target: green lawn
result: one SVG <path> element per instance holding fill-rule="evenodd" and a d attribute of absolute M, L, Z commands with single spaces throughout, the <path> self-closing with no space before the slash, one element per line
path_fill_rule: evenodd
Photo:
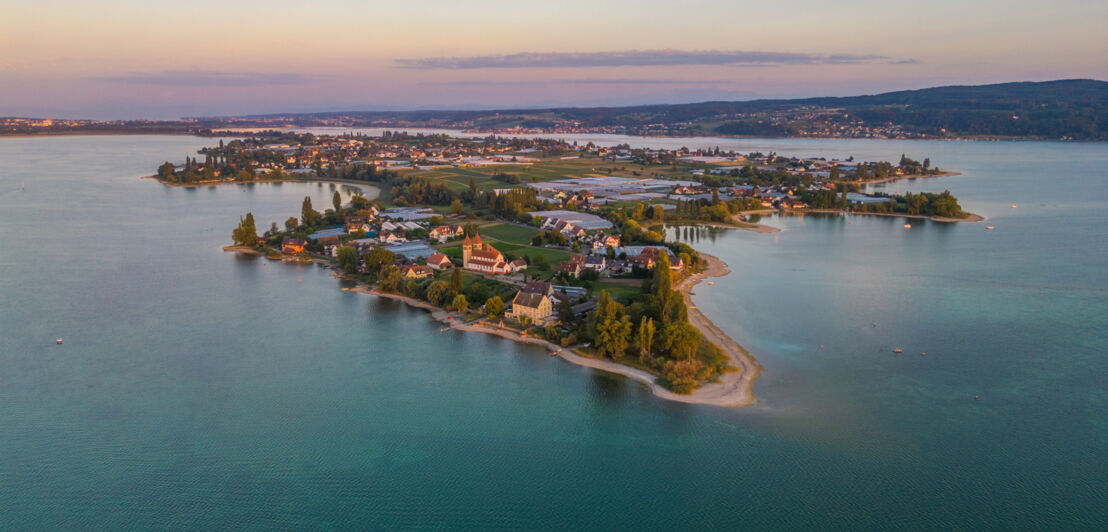
<path fill-rule="evenodd" d="M 521 245 L 528 245 L 533 237 L 539 233 L 538 229 L 526 226 L 506 223 L 498 223 L 480 227 L 479 231 L 483 238 L 490 237 L 495 240 L 507 243 Z"/>
<path fill-rule="evenodd" d="M 598 296 L 602 290 L 607 290 L 612 298 L 626 302 L 639 296 L 641 292 L 641 280 L 636 279 L 634 283 L 626 283 L 615 280 L 605 279 L 601 279 L 595 283 L 589 293 L 590 296 Z"/>

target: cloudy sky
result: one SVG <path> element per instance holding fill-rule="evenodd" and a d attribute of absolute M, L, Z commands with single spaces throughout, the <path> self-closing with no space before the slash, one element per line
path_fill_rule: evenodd
<path fill-rule="evenodd" d="M 1085 0 L 1023 1 L 976 0 L 880 1 L 843 0 L 705 1 L 430 1 L 221 1 L 101 0 L 97 2 L 0 0 L 0 116 L 43 116 L 85 118 L 148 118 L 350 109 L 465 108 L 666 103 L 727 99 L 863 94 L 940 85 L 1071 78 L 1108 79 L 1108 2 Z"/>

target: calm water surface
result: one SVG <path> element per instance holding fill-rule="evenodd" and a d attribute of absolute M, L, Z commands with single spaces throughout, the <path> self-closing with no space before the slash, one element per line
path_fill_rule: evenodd
<path fill-rule="evenodd" d="M 966 209 L 989 217 L 987 224 L 946 224 L 872 217 L 807 216 L 769 219 L 782 233 L 688 231 L 694 246 L 727 260 L 734 274 L 698 288 L 695 302 L 765 365 L 754 407 L 736 410 L 673 404 L 656 399 L 637 384 L 555 360 L 541 351 L 483 335 L 442 334 L 426 314 L 389 301 L 341 291 L 325 269 L 271 263 L 220 252 L 240 214 L 252 210 L 261 227 L 297 214 L 304 195 L 325 206 L 334 190 L 329 185 L 293 184 L 180 189 L 137 178 L 167 159 L 179 161 L 211 139 L 130 136 L 0 139 L 0 529 L 172 528 L 727 529 L 1103 529 L 1108 526 L 1107 392 L 1108 148 L 1102 144 L 921 142 L 709 139 L 706 145 L 794 154 L 895 160 L 902 153 L 963 172 L 962 176 L 890 184 L 887 191 L 951 189 Z"/>

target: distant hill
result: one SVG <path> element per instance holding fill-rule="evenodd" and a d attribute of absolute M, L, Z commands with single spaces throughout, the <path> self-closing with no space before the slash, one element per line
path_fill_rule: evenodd
<path fill-rule="evenodd" d="M 346 125 L 382 125 L 466 128 L 499 131 L 515 128 L 545 131 L 574 131 L 587 130 L 631 134 L 864 137 L 897 138 L 960 138 L 973 137 L 1108 140 L 1108 82 L 1084 79 L 1039 82 L 1020 82 L 974 86 L 950 86 L 849 97 L 827 97 L 781 100 L 763 100 L 618 107 L 483 110 L 469 111 L 427 110 L 423 111 L 337 112 L 247 117 L 261 119 L 283 119 L 303 125 L 322 124 L 338 120 Z"/>

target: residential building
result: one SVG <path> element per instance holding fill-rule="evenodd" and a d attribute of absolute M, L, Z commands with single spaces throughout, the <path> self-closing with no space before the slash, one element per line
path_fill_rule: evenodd
<path fill-rule="evenodd" d="M 553 306 L 549 297 L 539 293 L 531 292 L 527 292 L 520 290 L 513 299 L 511 308 L 506 314 L 507 317 L 522 322 L 525 318 L 530 320 L 533 323 L 538 323 L 550 317 L 553 313 Z"/>
<path fill-rule="evenodd" d="M 450 259 L 442 253 L 436 252 L 427 258 L 427 265 L 435 270 L 445 270 L 453 268 L 454 265 Z"/>
<path fill-rule="evenodd" d="M 282 253 L 289 255 L 297 255 L 305 252 L 306 244 L 305 240 L 297 238 L 285 238 L 282 242 Z"/>

